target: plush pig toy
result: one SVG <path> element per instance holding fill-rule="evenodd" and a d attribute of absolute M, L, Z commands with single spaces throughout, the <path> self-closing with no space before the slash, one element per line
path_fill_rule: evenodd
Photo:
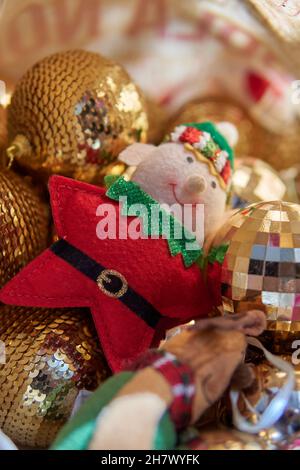
<path fill-rule="evenodd" d="M 171 134 L 166 142 L 156 147 L 149 144 L 136 143 L 128 147 L 120 154 L 119 159 L 128 165 L 137 167 L 130 180 L 135 182 L 154 199 L 160 203 L 171 206 L 178 204 L 183 205 L 194 205 L 198 204 L 204 206 L 204 233 L 196 232 L 196 236 L 202 247 L 204 239 L 217 229 L 224 217 L 227 195 L 227 190 L 230 184 L 233 161 L 232 147 L 237 143 L 238 135 L 235 126 L 226 121 L 215 125 L 207 122 L 200 124 L 194 123 L 178 126 Z M 190 227 L 194 224 L 188 223 Z"/>
<path fill-rule="evenodd" d="M 127 182 L 121 177 L 111 185 L 108 190 L 59 176 L 51 177 L 49 186 L 53 216 L 59 240 L 31 263 L 4 287 L 0 293 L 0 300 L 9 304 L 54 308 L 71 307 L 90 307 L 103 349 L 111 368 L 116 371 L 162 339 L 167 329 L 194 319 L 207 316 L 213 308 L 214 301 L 199 262 L 203 257 L 202 238 L 185 230 L 180 221 L 161 205 L 174 203 L 196 205 L 202 202 L 205 212 L 205 235 L 214 230 L 224 211 L 233 163 L 233 153 L 229 144 L 216 127 L 210 123 L 180 125 L 171 135 L 169 141 L 157 147 L 140 144 L 133 145 L 121 154 L 120 158 L 128 163 L 138 165 L 132 181 Z M 215 248 L 211 258 L 221 263 L 222 246 L 219 250 Z M 232 131 L 230 124 L 222 126 Z"/>

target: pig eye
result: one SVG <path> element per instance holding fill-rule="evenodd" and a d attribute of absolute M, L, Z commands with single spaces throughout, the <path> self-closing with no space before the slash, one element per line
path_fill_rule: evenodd
<path fill-rule="evenodd" d="M 194 162 L 194 158 L 190 156 L 189 155 L 186 159 L 187 162 L 189 163 L 193 163 Z"/>
<path fill-rule="evenodd" d="M 215 189 L 217 186 L 216 182 L 215 181 L 211 181 L 211 187 Z"/>

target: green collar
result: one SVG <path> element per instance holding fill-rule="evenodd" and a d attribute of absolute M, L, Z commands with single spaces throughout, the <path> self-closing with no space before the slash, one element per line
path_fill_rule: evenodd
<path fill-rule="evenodd" d="M 123 203 L 121 213 L 124 216 L 138 216 L 142 218 L 144 235 L 149 236 L 165 238 L 168 244 L 171 255 L 175 256 L 181 253 L 185 267 L 190 267 L 197 259 L 203 255 L 203 251 L 197 241 L 195 236 L 184 227 L 170 214 L 162 208 L 158 202 L 140 188 L 135 182 L 127 181 L 122 177 L 117 178 L 109 176 L 105 178 L 105 182 L 108 188 L 106 195 L 113 200 L 120 202 L 120 198 L 126 197 L 126 202 Z M 192 249 L 186 249 L 187 245 L 193 245 Z M 151 215 L 155 214 L 154 219 Z"/>

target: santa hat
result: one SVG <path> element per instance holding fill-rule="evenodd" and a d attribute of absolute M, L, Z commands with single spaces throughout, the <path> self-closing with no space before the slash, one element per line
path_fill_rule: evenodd
<path fill-rule="evenodd" d="M 191 151 L 196 156 L 197 160 L 204 162 L 208 165 L 211 173 L 218 178 L 220 185 L 224 190 L 228 189 L 234 164 L 234 155 L 232 147 L 237 141 L 238 137 L 237 131 L 234 125 L 224 122 L 215 125 L 210 122 L 205 122 L 201 123 L 189 123 L 178 126 L 171 133 L 168 139 L 170 141 L 183 144 L 187 150 Z"/>

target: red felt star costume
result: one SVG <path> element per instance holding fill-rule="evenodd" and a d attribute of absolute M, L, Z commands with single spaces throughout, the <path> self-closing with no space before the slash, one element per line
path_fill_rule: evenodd
<path fill-rule="evenodd" d="M 102 346 L 111 367 L 114 371 L 120 370 L 125 362 L 135 358 L 153 344 L 154 338 L 163 338 L 165 327 L 181 324 L 193 318 L 207 315 L 213 306 L 200 270 L 196 263 L 186 269 L 181 255 L 171 256 L 167 242 L 163 239 L 112 239 L 100 240 L 96 235 L 96 227 L 100 220 L 96 213 L 99 206 L 105 203 L 116 206 L 117 224 L 119 218 L 118 203 L 105 196 L 105 189 L 55 175 L 49 183 L 53 216 L 57 232 L 60 240 L 44 252 L 25 268 L 3 288 L 0 294 L 0 300 L 7 304 L 58 308 L 65 307 L 90 307 Z"/>

